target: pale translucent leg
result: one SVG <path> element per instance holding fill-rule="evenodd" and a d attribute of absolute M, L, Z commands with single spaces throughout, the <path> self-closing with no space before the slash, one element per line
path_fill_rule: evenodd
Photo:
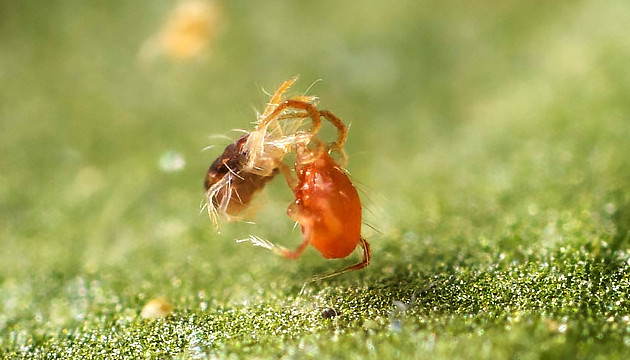
<path fill-rule="evenodd" d="M 304 236 L 304 239 L 300 245 L 293 251 L 290 250 L 280 245 L 275 244 L 269 241 L 253 235 L 251 235 L 246 239 L 237 240 L 237 242 L 249 242 L 256 246 L 262 247 L 272 251 L 277 254 L 286 258 L 293 259 L 297 259 L 304 251 L 308 245 L 308 236 Z M 297 181 L 292 175 L 290 168 L 285 164 L 279 161 L 276 165 L 279 170 L 283 175 L 289 187 L 293 191 L 295 191 L 297 185 Z"/>

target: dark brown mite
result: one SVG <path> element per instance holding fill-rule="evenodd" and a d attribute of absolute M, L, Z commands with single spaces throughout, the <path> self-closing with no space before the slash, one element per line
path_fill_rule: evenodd
<path fill-rule="evenodd" d="M 207 173 L 204 185 L 207 191 L 215 184 L 224 178 L 227 174 L 232 174 L 230 186 L 231 190 L 230 198 L 226 210 L 227 215 L 235 216 L 248 206 L 256 192 L 260 191 L 279 171 L 275 168 L 270 175 L 260 175 L 242 170 L 247 161 L 247 155 L 244 151 L 243 148 L 250 134 L 247 134 L 242 136 L 233 143 L 227 146 L 222 154 L 210 166 Z M 222 191 L 218 191 L 212 198 L 213 206 L 218 207 L 222 202 L 226 191 L 224 188 Z"/>
<path fill-rule="evenodd" d="M 325 319 L 330 319 L 339 315 L 339 314 L 335 309 L 331 308 L 327 308 L 321 311 L 321 317 Z"/>

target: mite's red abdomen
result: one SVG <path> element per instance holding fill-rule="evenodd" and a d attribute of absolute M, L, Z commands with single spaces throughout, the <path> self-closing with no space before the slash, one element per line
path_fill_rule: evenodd
<path fill-rule="evenodd" d="M 297 210 L 297 214 L 291 214 L 301 226 L 305 239 L 326 258 L 344 258 L 351 254 L 359 242 L 361 229 L 361 204 L 357 191 L 346 174 L 328 153 L 324 152 L 314 160 L 300 165 L 296 170 L 298 178 L 298 186 L 296 190 L 296 200 L 292 210 Z"/>

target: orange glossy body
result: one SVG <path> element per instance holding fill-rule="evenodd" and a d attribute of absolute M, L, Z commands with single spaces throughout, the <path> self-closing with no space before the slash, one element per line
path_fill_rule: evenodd
<path fill-rule="evenodd" d="M 298 222 L 301 226 L 305 241 L 314 247 L 326 258 L 345 258 L 353 252 L 361 240 L 361 230 L 362 212 L 360 199 L 357 191 L 347 175 L 327 152 L 322 152 L 306 162 L 299 161 L 295 164 L 298 183 L 294 190 L 296 200 L 289 208 L 289 216 Z M 298 158 L 302 157 L 298 153 Z"/>

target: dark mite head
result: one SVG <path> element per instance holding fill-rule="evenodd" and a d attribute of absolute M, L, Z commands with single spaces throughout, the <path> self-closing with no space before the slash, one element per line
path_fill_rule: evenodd
<path fill-rule="evenodd" d="M 207 190 L 214 184 L 222 179 L 230 171 L 237 173 L 242 169 L 243 165 L 246 161 L 243 151 L 243 147 L 248 138 L 249 134 L 245 134 L 238 139 L 233 143 L 227 146 L 221 156 L 218 157 L 211 165 L 208 170 L 204 185 L 206 190 Z"/>
<path fill-rule="evenodd" d="M 339 314 L 335 309 L 331 308 L 327 308 L 321 311 L 321 317 L 325 319 L 330 319 L 339 315 Z"/>

